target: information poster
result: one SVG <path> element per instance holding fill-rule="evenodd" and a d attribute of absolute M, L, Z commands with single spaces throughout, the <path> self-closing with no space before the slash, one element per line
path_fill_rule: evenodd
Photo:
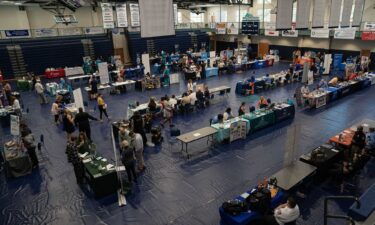
<path fill-rule="evenodd" d="M 36 29 L 34 30 L 33 30 L 35 38 L 36 37 L 51 37 L 58 36 L 58 32 L 57 29 Z"/>
<path fill-rule="evenodd" d="M 119 3 L 117 4 L 116 5 L 117 24 L 117 27 L 128 27 L 127 13 L 126 8 L 126 4 L 124 3 Z"/>
<path fill-rule="evenodd" d="M 150 59 L 149 54 L 145 53 L 147 54 L 142 54 L 141 59 L 142 57 L 142 63 L 144 67 L 144 71 L 145 75 L 147 73 L 151 73 L 150 64 Z"/>
<path fill-rule="evenodd" d="M 308 85 L 312 85 L 314 80 L 313 73 L 314 72 L 310 70 L 308 73 Z"/>
<path fill-rule="evenodd" d="M 216 33 L 219 34 L 226 34 L 226 23 L 217 23 L 216 28 Z"/>
<path fill-rule="evenodd" d="M 82 93 L 81 88 L 78 88 L 73 91 L 74 102 L 76 107 L 78 108 L 82 108 L 84 112 L 85 110 L 85 106 L 84 108 Z"/>
<path fill-rule="evenodd" d="M 99 63 L 98 66 L 99 71 L 100 79 L 101 84 L 107 84 L 109 83 L 109 79 L 108 66 L 106 62 L 101 62 L 103 63 Z"/>
<path fill-rule="evenodd" d="M 324 61 L 324 70 L 323 74 L 329 74 L 330 72 L 330 66 L 332 61 L 332 57 L 331 59 L 332 55 L 330 54 L 325 54 Z"/>
<path fill-rule="evenodd" d="M 314 38 L 329 38 L 329 33 L 330 33 L 329 29 L 312 29 L 311 32 L 311 37 Z"/>
<path fill-rule="evenodd" d="M 130 12 L 131 26 L 134 27 L 138 27 L 140 26 L 140 22 L 139 5 L 137 4 L 129 4 Z"/>
<path fill-rule="evenodd" d="M 10 122 L 11 130 L 11 134 L 15 136 L 19 136 L 20 134 L 20 125 L 19 116 L 14 115 L 10 115 Z"/>
<path fill-rule="evenodd" d="M 109 29 L 114 28 L 114 24 L 113 11 L 111 3 L 101 3 L 102 14 L 103 22 L 103 26 L 105 29 Z"/>

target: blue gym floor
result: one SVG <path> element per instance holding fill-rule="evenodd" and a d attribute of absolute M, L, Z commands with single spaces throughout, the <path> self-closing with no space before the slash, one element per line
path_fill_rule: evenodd
<path fill-rule="evenodd" d="M 170 140 L 168 125 L 165 129 L 165 142 L 159 147 L 145 149 L 146 172 L 139 174 L 138 185 L 134 186 L 132 195 L 127 198 L 128 205 L 120 208 L 117 202 L 117 194 L 101 199 L 96 199 L 84 188 L 80 188 L 76 183 L 72 165 L 67 162 L 65 151 L 66 137 L 64 132 L 53 124 L 49 106 L 40 106 L 34 93 L 21 93 L 25 108 L 29 108 L 27 120 L 30 127 L 37 137 L 42 133 L 45 138 L 45 149 L 38 153 L 41 162 L 40 168 L 31 175 L 15 179 L 7 180 L 2 172 L 0 179 L 0 224 L 24 225 L 57 224 L 74 224 L 101 225 L 133 224 L 150 225 L 173 224 L 195 225 L 199 224 L 216 225 L 221 224 L 218 209 L 222 202 L 231 199 L 256 185 L 258 181 L 270 176 L 282 168 L 287 138 L 287 132 L 296 129 L 300 131 L 296 137 L 296 157 L 311 150 L 342 130 L 366 118 L 375 119 L 375 88 L 371 87 L 346 97 L 318 110 L 297 110 L 294 120 L 285 122 L 258 132 L 244 140 L 239 140 L 230 144 L 224 144 L 208 151 L 202 144 L 191 145 L 192 158 L 188 160 L 180 152 L 180 144 Z M 326 195 L 359 195 L 375 181 L 375 160 L 371 159 L 361 173 L 345 184 L 342 192 L 339 185 L 329 181 L 309 187 L 306 199 L 298 199 L 302 215 L 299 219 L 299 224 L 323 224 L 323 200 Z M 229 105 L 236 115 L 241 101 L 250 103 L 258 100 L 253 96 L 245 97 L 234 94 L 236 82 L 250 76 L 254 71 L 248 71 L 240 74 L 224 75 L 203 80 L 210 87 L 225 85 L 233 87 L 229 97 L 206 109 L 184 116 L 174 117 L 174 123 L 183 133 L 207 126 L 211 117 L 224 111 Z M 150 96 L 160 97 L 166 94 L 181 94 L 186 88 L 185 81 L 172 86 L 144 92 L 132 91 L 122 95 L 112 96 L 105 94 L 109 114 L 113 121 L 126 117 L 127 102 L 146 102 Z M 110 160 L 114 158 L 110 135 L 110 123 L 100 123 L 95 121 L 91 123 L 93 140 L 97 145 L 98 152 Z M 275 101 L 293 97 L 295 88 L 300 85 L 296 83 L 266 91 L 260 94 Z M 278 63 L 272 67 L 255 71 L 255 76 L 261 76 L 267 73 L 274 73 L 288 68 L 288 63 Z M 349 203 L 332 204 L 332 212 L 345 213 Z M 95 102 L 89 102 L 89 110 L 94 108 Z M 330 224 L 345 224 L 341 221 L 331 221 Z M 98 118 L 99 112 L 91 113 Z"/>

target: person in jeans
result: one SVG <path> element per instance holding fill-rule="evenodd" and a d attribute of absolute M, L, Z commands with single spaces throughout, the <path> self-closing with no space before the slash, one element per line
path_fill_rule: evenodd
<path fill-rule="evenodd" d="M 36 85 L 35 83 L 34 87 L 41 101 L 40 104 L 46 104 L 48 103 L 45 95 L 44 92 L 45 89 L 44 88 L 40 81 L 36 81 Z"/>
<path fill-rule="evenodd" d="M 103 122 L 102 118 L 103 112 L 104 114 L 107 118 L 109 120 L 111 119 L 108 116 L 106 109 L 107 109 L 107 105 L 104 101 L 103 97 L 101 93 L 99 93 L 98 96 L 97 100 L 99 112 L 100 112 L 100 121 Z"/>
<path fill-rule="evenodd" d="M 144 164 L 144 160 L 143 156 L 144 150 L 143 140 L 141 135 L 137 133 L 131 132 L 130 135 L 134 144 L 136 160 L 137 160 L 137 165 L 138 171 L 143 171 L 145 168 Z"/>
<path fill-rule="evenodd" d="M 125 139 L 121 144 L 121 160 L 126 169 L 128 180 L 130 183 L 134 180 L 137 184 L 137 180 L 135 168 L 135 163 L 134 148 L 130 148 L 129 145 L 129 144 Z"/>

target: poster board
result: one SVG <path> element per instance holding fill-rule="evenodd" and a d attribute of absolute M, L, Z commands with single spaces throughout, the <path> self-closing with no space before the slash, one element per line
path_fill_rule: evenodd
<path fill-rule="evenodd" d="M 330 73 L 330 66 L 332 61 L 332 57 L 331 59 L 332 55 L 330 54 L 325 54 L 324 61 L 324 69 L 323 74 L 327 75 L 328 74 Z"/>
<path fill-rule="evenodd" d="M 108 66 L 106 62 L 102 62 L 98 64 L 99 73 L 100 79 L 100 83 L 103 84 L 108 84 L 109 82 L 109 77 Z"/>
<path fill-rule="evenodd" d="M 150 59 L 149 54 L 142 54 L 141 59 L 142 63 L 144 67 L 144 71 L 145 75 L 147 73 L 151 73 L 150 66 Z"/>
<path fill-rule="evenodd" d="M 326 105 L 326 95 L 323 95 L 319 97 L 316 99 L 316 108 L 319 108 L 325 105 Z"/>
<path fill-rule="evenodd" d="M 78 88 L 73 91 L 73 95 L 75 106 L 78 108 L 76 109 L 81 108 L 82 108 L 84 112 L 85 110 L 85 106 L 84 108 L 82 93 L 81 88 Z"/>
<path fill-rule="evenodd" d="M 314 80 L 313 75 L 313 71 L 309 70 L 311 71 L 309 71 L 307 77 L 308 75 L 308 85 L 312 85 Z"/>
<path fill-rule="evenodd" d="M 20 134 L 20 121 L 19 116 L 15 115 L 10 115 L 10 124 L 11 134 L 15 136 L 19 136 Z"/>
<path fill-rule="evenodd" d="M 230 124 L 230 142 L 240 139 L 245 139 L 246 137 L 246 122 L 244 121 L 237 121 L 239 122 L 234 122 Z"/>

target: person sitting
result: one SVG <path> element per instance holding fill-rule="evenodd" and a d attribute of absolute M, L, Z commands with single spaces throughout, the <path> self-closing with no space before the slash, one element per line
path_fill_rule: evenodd
<path fill-rule="evenodd" d="M 174 110 L 175 108 L 176 110 L 177 105 L 177 101 L 178 102 L 175 96 L 176 95 L 172 95 L 168 102 L 168 104 L 172 106 Z"/>
<path fill-rule="evenodd" d="M 197 100 L 196 93 L 197 92 L 189 91 L 190 104 L 193 105 L 195 105 Z"/>
<path fill-rule="evenodd" d="M 202 88 L 198 88 L 197 92 L 196 93 L 196 98 L 198 102 L 198 107 L 200 108 L 204 108 L 204 101 L 205 99 L 204 94 L 201 89 Z"/>
<path fill-rule="evenodd" d="M 211 98 L 210 92 L 207 85 L 205 85 L 204 88 L 205 105 L 206 106 L 210 105 L 209 104 L 209 101 Z"/>
<path fill-rule="evenodd" d="M 85 133 L 84 132 L 80 132 L 79 135 L 77 142 L 77 148 L 79 153 L 82 154 L 86 153 L 87 151 L 89 154 L 90 150 L 89 141 Z"/>
<path fill-rule="evenodd" d="M 183 113 L 187 113 L 190 108 L 191 102 L 191 100 L 188 94 L 186 93 L 185 92 L 182 96 L 181 101 L 181 109 Z"/>
<path fill-rule="evenodd" d="M 266 75 L 263 79 L 265 82 L 265 88 L 267 89 L 271 87 L 272 85 L 272 80 L 269 75 L 270 74 L 266 74 Z"/>
<path fill-rule="evenodd" d="M 11 97 L 12 107 L 13 109 L 16 114 L 20 116 L 21 114 L 21 106 L 19 100 L 14 96 Z"/>
<path fill-rule="evenodd" d="M 323 78 L 322 78 L 319 83 L 318 86 L 320 89 L 327 89 L 328 87 L 327 81 Z"/>
<path fill-rule="evenodd" d="M 266 108 L 268 106 L 268 102 L 267 101 L 264 97 L 265 96 L 260 96 L 260 97 L 257 103 L 257 108 L 261 108 L 259 109 L 263 108 Z"/>
<path fill-rule="evenodd" d="M 244 102 L 242 102 L 240 108 L 239 106 L 238 115 L 240 116 L 244 115 L 246 112 L 245 111 L 246 103 Z"/>
<path fill-rule="evenodd" d="M 329 86 L 336 86 L 338 83 L 338 77 L 333 77 L 328 83 Z"/>
<path fill-rule="evenodd" d="M 302 96 L 305 96 L 309 94 L 310 92 L 309 88 L 306 82 L 301 88 L 301 92 Z"/>
<path fill-rule="evenodd" d="M 226 121 L 231 119 L 234 118 L 234 117 L 231 112 L 231 108 L 229 106 L 225 111 L 223 115 L 223 120 Z"/>
<path fill-rule="evenodd" d="M 299 216 L 300 216 L 300 211 L 298 205 L 297 205 L 295 200 L 293 197 L 289 197 L 286 203 L 279 206 L 274 210 L 274 215 L 268 216 L 265 217 L 264 221 L 265 222 L 261 224 L 268 225 L 284 225 L 284 224 L 296 221 Z"/>
<path fill-rule="evenodd" d="M 223 114 L 219 114 L 213 118 L 211 122 L 211 124 L 223 123 L 224 122 L 223 118 Z"/>
<path fill-rule="evenodd" d="M 291 81 L 291 75 L 290 71 L 288 71 L 285 76 L 285 81 L 288 83 L 292 82 Z"/>

